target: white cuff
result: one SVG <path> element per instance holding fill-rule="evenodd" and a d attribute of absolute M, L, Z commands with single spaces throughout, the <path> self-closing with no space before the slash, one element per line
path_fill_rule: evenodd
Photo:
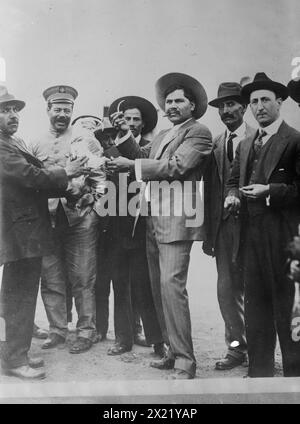
<path fill-rule="evenodd" d="M 135 173 L 136 181 L 138 182 L 142 182 L 142 174 L 141 159 L 136 159 L 135 162 Z"/>
<path fill-rule="evenodd" d="M 115 143 L 117 146 L 123 143 L 130 138 L 132 134 L 131 131 L 128 131 L 124 136 L 119 138 L 117 134 L 117 136 L 115 140 Z"/>

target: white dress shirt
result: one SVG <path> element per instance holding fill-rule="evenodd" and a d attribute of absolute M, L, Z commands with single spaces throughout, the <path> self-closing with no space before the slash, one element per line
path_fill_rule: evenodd
<path fill-rule="evenodd" d="M 268 126 L 266 127 L 260 127 L 259 130 L 260 133 L 264 131 L 265 132 L 268 134 L 262 137 L 263 145 L 265 145 L 268 140 L 269 140 L 271 136 L 277 133 L 281 124 L 282 124 L 283 120 L 280 116 L 278 119 Z"/>
<path fill-rule="evenodd" d="M 233 158 L 235 157 L 235 153 L 238 145 L 240 141 L 244 139 L 246 135 L 246 124 L 244 121 L 235 131 L 231 132 L 227 129 L 226 132 L 226 142 L 225 146 L 226 152 L 227 154 L 227 143 L 230 135 L 232 134 L 236 134 L 236 138 L 235 136 L 232 140 L 233 144 Z"/>

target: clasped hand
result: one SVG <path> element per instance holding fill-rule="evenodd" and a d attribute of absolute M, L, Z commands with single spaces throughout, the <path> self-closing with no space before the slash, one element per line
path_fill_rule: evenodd
<path fill-rule="evenodd" d="M 133 169 L 134 167 L 134 160 L 131 160 L 121 156 L 115 158 L 111 158 L 110 161 L 106 162 L 106 166 L 109 171 L 114 172 L 127 172 Z"/>
<path fill-rule="evenodd" d="M 245 197 L 257 199 L 258 198 L 264 198 L 268 196 L 269 194 L 269 185 L 257 184 L 253 184 L 246 186 L 242 187 L 239 189 L 240 191 Z"/>

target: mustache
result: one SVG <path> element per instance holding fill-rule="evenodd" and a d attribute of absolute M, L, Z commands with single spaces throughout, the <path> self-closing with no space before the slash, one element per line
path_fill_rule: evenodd
<path fill-rule="evenodd" d="M 55 122 L 59 122 L 66 123 L 70 121 L 70 119 L 68 118 L 62 117 L 58 117 L 60 118 L 56 118 L 55 121 Z"/>
<path fill-rule="evenodd" d="M 167 117 L 174 113 L 179 114 L 181 113 L 177 110 L 175 109 L 171 109 L 167 111 L 166 111 L 164 115 L 163 116 L 163 117 Z"/>
<path fill-rule="evenodd" d="M 222 115 L 222 119 L 231 118 L 233 119 L 235 117 L 231 114 L 229 113 L 225 113 Z"/>
<path fill-rule="evenodd" d="M 8 121 L 9 126 L 11 124 L 18 124 L 19 120 L 16 118 L 14 118 Z"/>

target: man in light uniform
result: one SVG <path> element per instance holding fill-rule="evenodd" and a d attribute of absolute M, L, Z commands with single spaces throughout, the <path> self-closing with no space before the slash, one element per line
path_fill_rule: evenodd
<path fill-rule="evenodd" d="M 75 192 L 75 197 L 55 199 L 49 202 L 49 208 L 53 223 L 56 248 L 55 254 L 44 258 L 43 263 L 41 292 L 50 326 L 48 339 L 44 343 L 42 348 L 46 349 L 54 347 L 64 342 L 67 334 L 66 291 L 66 281 L 70 282 L 78 316 L 77 327 L 77 339 L 70 348 L 70 353 L 80 353 L 88 350 L 96 339 L 95 314 L 96 246 L 98 234 L 99 217 L 93 209 L 92 195 L 89 201 L 82 202 L 79 208 L 77 202 L 82 193 Z M 50 122 L 50 127 L 47 133 L 37 138 L 31 145 L 32 152 L 49 168 L 54 165 L 65 166 L 67 156 L 71 153 L 72 130 L 69 125 L 72 117 L 74 102 L 78 94 L 73 87 L 62 85 L 48 88 L 42 93 L 47 103 L 47 112 Z"/>

